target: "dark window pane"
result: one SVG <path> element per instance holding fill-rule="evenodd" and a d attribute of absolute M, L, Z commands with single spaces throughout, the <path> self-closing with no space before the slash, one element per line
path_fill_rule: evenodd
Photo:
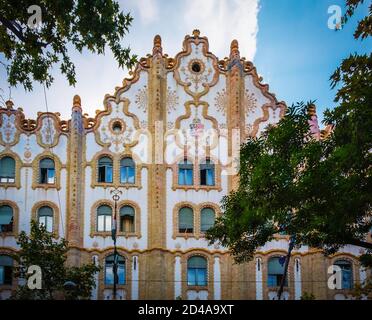
<path fill-rule="evenodd" d="M 105 167 L 99 167 L 98 172 L 98 182 L 105 182 Z"/>
<path fill-rule="evenodd" d="M 48 169 L 46 168 L 40 168 L 40 183 L 42 184 L 46 184 L 48 180 Z"/>
<path fill-rule="evenodd" d="M 202 169 L 200 172 L 200 184 L 202 185 L 206 185 L 207 179 L 207 171 L 206 169 Z"/>

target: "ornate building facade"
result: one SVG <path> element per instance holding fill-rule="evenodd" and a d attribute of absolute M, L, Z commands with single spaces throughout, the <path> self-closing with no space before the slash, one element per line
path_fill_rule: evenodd
<path fill-rule="evenodd" d="M 118 223 L 119 281 L 117 294 L 119 299 L 275 299 L 283 267 L 281 257 L 287 253 L 289 238 L 281 235 L 258 250 L 253 261 L 236 266 L 226 248 L 209 244 L 203 235 L 221 212 L 219 205 L 222 197 L 237 186 L 236 168 L 240 144 L 249 136 L 257 137 L 267 125 L 274 124 L 285 114 L 285 102 L 279 102 L 259 76 L 253 64 L 240 57 L 237 40 L 231 42 L 230 57 L 220 60 L 209 51 L 207 37 L 201 37 L 198 30 L 194 30 L 193 35 L 185 37 L 182 51 L 173 59 L 162 52 L 161 37 L 155 36 L 152 55 L 140 59 L 130 79 L 124 79 L 122 86 L 115 88 L 114 94 L 105 96 L 103 110 L 97 110 L 94 118 L 83 113 L 83 107 L 79 95 L 73 98 L 71 120 L 61 120 L 58 113 L 40 112 L 36 120 L 26 119 L 22 110 L 15 108 L 10 100 L 0 112 L 0 297 L 6 299 L 17 284 L 12 277 L 12 261 L 8 254 L 17 250 L 16 235 L 22 230 L 29 231 L 31 219 L 39 220 L 56 238 L 65 237 L 71 247 L 68 258 L 69 264 L 76 265 L 92 261 L 103 267 L 95 279 L 97 285 L 92 294 L 92 299 L 113 299 L 113 242 L 111 235 L 113 214 L 116 214 Z M 313 293 L 317 299 L 344 299 L 353 285 L 364 280 L 368 274 L 360 266 L 357 258 L 361 253 L 357 247 L 346 247 L 334 256 L 325 257 L 320 251 L 307 247 L 294 250 L 289 267 L 289 277 L 283 295 L 285 299 L 300 299 L 304 292 Z M 343 273 L 342 289 L 335 291 L 327 288 L 328 268 L 333 264 L 339 264 Z M 321 136 L 314 113 L 312 128 L 314 135 Z M 115 189 L 122 193 L 115 207 L 111 191 Z"/>

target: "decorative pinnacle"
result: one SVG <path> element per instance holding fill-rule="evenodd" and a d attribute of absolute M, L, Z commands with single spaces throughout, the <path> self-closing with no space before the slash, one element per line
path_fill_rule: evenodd
<path fill-rule="evenodd" d="M 200 30 L 196 29 L 194 29 L 192 33 L 195 38 L 198 38 L 200 35 Z"/>
<path fill-rule="evenodd" d="M 8 110 L 9 109 L 13 109 L 14 104 L 13 101 L 9 100 L 8 99 L 5 103 L 5 104 Z"/>
<path fill-rule="evenodd" d="M 156 35 L 154 38 L 153 43 L 153 56 L 160 55 L 162 55 L 162 43 L 160 35 Z"/>
<path fill-rule="evenodd" d="M 308 108 L 308 114 L 311 116 L 316 116 L 316 106 L 313 104 L 311 104 Z"/>
<path fill-rule="evenodd" d="M 80 108 L 81 110 L 81 99 L 79 95 L 75 95 L 73 98 L 73 108 Z"/>
<path fill-rule="evenodd" d="M 240 58 L 239 45 L 237 40 L 235 39 L 231 42 L 230 49 L 230 58 L 238 58 L 238 59 Z"/>
<path fill-rule="evenodd" d="M 155 35 L 154 40 L 154 47 L 161 47 L 161 39 L 160 35 Z"/>

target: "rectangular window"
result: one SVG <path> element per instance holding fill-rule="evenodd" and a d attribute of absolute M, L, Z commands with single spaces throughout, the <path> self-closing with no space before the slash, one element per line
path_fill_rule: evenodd
<path fill-rule="evenodd" d="M 55 182 L 55 170 L 53 169 L 47 169 L 48 183 L 49 184 L 54 184 Z"/>
<path fill-rule="evenodd" d="M 190 286 L 206 286 L 207 284 L 206 273 L 206 269 L 204 268 L 188 268 L 188 273 L 187 278 L 189 287 Z"/>
<path fill-rule="evenodd" d="M 40 183 L 43 184 L 47 183 L 47 179 L 48 175 L 47 168 L 40 168 Z"/>
<path fill-rule="evenodd" d="M 135 169 L 132 167 L 124 166 L 126 167 L 121 167 L 120 171 L 121 175 L 121 179 L 120 177 L 121 183 L 134 183 L 135 181 Z"/>
<path fill-rule="evenodd" d="M 213 186 L 215 184 L 214 179 L 214 170 L 208 169 L 206 174 L 206 185 L 211 186 Z"/>
<path fill-rule="evenodd" d="M 12 283 L 12 267 L 8 266 L 0 266 L 0 285 L 11 285 Z"/>
<path fill-rule="evenodd" d="M 195 286 L 196 284 L 196 274 L 195 269 L 188 269 L 188 277 L 187 275 L 188 285 L 191 286 Z"/>
<path fill-rule="evenodd" d="M 107 166 L 106 169 L 106 181 L 104 182 L 112 183 L 113 179 L 112 172 L 112 168 L 111 166 Z"/>
<path fill-rule="evenodd" d="M 97 231 L 100 232 L 104 231 L 105 230 L 104 223 L 105 216 L 103 215 L 99 215 L 98 218 L 98 222 Z"/>
<path fill-rule="evenodd" d="M 281 283 L 283 276 L 278 274 L 276 275 L 268 275 L 268 286 L 271 287 L 279 287 Z M 286 278 L 284 285 L 284 286 L 288 286 L 288 279 Z"/>
<path fill-rule="evenodd" d="M 203 185 L 207 185 L 207 171 L 206 169 L 202 169 L 200 172 L 200 184 Z"/>
<path fill-rule="evenodd" d="M 118 274 L 118 284 L 125 284 L 125 266 L 124 264 L 120 264 L 119 263 L 117 272 Z"/>
<path fill-rule="evenodd" d="M 49 232 L 53 232 L 53 217 L 49 216 L 40 216 L 39 219 L 39 224 L 44 225 L 47 231 Z"/>
<path fill-rule="evenodd" d="M 105 272 L 105 284 L 109 285 L 113 285 L 114 283 L 114 277 L 113 268 L 113 264 L 108 264 L 110 265 L 106 265 Z M 124 285 L 125 283 L 125 265 L 119 263 L 117 266 L 118 284 L 120 285 Z"/>
<path fill-rule="evenodd" d="M 115 282 L 114 281 L 113 266 L 111 265 L 107 266 L 106 265 L 105 276 L 105 283 L 109 285 L 111 285 Z"/>
<path fill-rule="evenodd" d="M 5 279 L 4 270 L 4 266 L 0 266 L 0 285 L 3 285 L 4 283 L 4 277 Z"/>
<path fill-rule="evenodd" d="M 55 182 L 55 171 L 54 169 L 46 168 L 40 168 L 40 183 L 43 184 L 54 184 Z"/>
<path fill-rule="evenodd" d="M 105 182 L 105 176 L 106 178 L 105 171 L 105 167 L 99 167 L 98 170 L 98 181 L 101 182 Z"/>
<path fill-rule="evenodd" d="M 200 183 L 201 185 L 212 186 L 215 184 L 214 179 L 214 170 L 210 169 L 201 169 L 200 172 Z"/>
<path fill-rule="evenodd" d="M 98 169 L 98 182 L 101 182 L 112 183 L 113 179 L 113 173 L 112 166 L 100 166 Z"/>
<path fill-rule="evenodd" d="M 206 276 L 206 270 L 204 269 L 196 269 L 197 271 L 197 285 L 202 286 L 203 286 L 207 285 Z"/>
<path fill-rule="evenodd" d="M 107 215 L 105 217 L 105 230 L 106 232 L 111 231 L 111 216 Z"/>

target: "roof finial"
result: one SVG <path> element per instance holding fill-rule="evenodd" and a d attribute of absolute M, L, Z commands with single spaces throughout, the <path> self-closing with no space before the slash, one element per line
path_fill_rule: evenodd
<path fill-rule="evenodd" d="M 200 30 L 198 29 L 194 29 L 192 33 L 195 38 L 198 38 L 200 35 Z"/>
<path fill-rule="evenodd" d="M 310 104 L 308 107 L 308 114 L 311 116 L 316 116 L 316 106 L 314 104 Z"/>
<path fill-rule="evenodd" d="M 162 52 L 161 39 L 160 35 L 156 35 L 154 38 L 153 43 L 153 56 L 157 56 L 158 55 L 162 56 Z"/>
<path fill-rule="evenodd" d="M 230 51 L 230 59 L 240 59 L 239 45 L 237 40 L 235 39 L 231 42 Z"/>
<path fill-rule="evenodd" d="M 5 104 L 8 110 L 9 109 L 13 109 L 14 104 L 13 101 L 9 100 L 8 99 L 5 103 Z"/>
<path fill-rule="evenodd" d="M 75 95 L 73 98 L 73 108 L 80 108 L 81 110 L 81 99 L 79 95 Z"/>

